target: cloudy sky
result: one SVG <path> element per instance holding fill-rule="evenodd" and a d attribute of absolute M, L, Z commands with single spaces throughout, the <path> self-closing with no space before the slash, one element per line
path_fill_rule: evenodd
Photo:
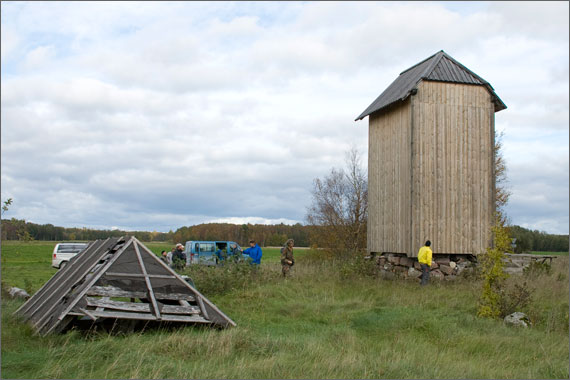
<path fill-rule="evenodd" d="M 353 121 L 403 70 L 442 50 L 491 83 L 508 108 L 496 114 L 496 130 L 504 132 L 504 151 L 512 195 L 507 212 L 513 224 L 554 233 L 568 233 L 569 205 L 569 2 L 182 2 L 1 2 L 1 199 L 13 198 L 13 205 L 4 216 L 68 227 L 111 228 L 166 231 L 204 222 L 303 223 L 313 178 L 325 176 L 332 167 L 342 167 L 347 149 L 358 147 L 366 165 L 368 119 Z"/>

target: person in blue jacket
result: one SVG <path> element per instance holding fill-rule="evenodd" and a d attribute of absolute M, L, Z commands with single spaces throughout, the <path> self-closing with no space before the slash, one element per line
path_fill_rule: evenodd
<path fill-rule="evenodd" d="M 247 254 L 252 260 L 252 264 L 257 264 L 259 266 L 262 255 L 262 251 L 260 247 L 256 244 L 255 240 L 250 240 L 249 242 L 250 246 L 251 247 L 243 251 L 243 254 Z"/>

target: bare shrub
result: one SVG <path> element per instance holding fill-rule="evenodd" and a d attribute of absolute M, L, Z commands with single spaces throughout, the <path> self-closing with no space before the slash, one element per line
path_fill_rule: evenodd
<path fill-rule="evenodd" d="M 526 280 L 522 283 L 514 283 L 506 287 L 499 303 L 500 313 L 501 318 L 511 314 L 514 312 L 523 310 L 529 306 L 532 300 L 533 289 L 531 289 Z"/>
<path fill-rule="evenodd" d="M 306 218 L 309 224 L 316 226 L 313 236 L 314 242 L 320 247 L 328 248 L 337 257 L 345 257 L 354 255 L 366 248 L 366 225 L 368 213 L 368 188 L 367 175 L 361 165 L 359 151 L 353 147 L 347 154 L 346 161 L 346 169 L 332 169 L 328 176 L 322 179 L 318 178 L 314 180 L 312 192 L 312 203 L 308 208 Z"/>

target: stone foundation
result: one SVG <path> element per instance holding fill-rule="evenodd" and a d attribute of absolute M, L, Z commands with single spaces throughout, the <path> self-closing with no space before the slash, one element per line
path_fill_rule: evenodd
<path fill-rule="evenodd" d="M 442 255 L 434 254 L 430 271 L 430 279 L 441 280 L 453 280 L 459 276 L 471 273 L 477 264 L 477 260 L 475 256 L 471 255 L 451 254 Z M 399 277 L 419 281 L 421 274 L 421 268 L 417 258 L 409 258 L 405 254 L 386 253 L 370 257 L 374 259 L 380 272 L 381 277 L 388 279 Z M 505 264 L 505 272 L 512 275 L 522 275 L 524 269 L 534 261 L 551 265 L 552 259 L 556 259 L 556 256 L 522 254 L 507 254 L 504 260 Z"/>
<path fill-rule="evenodd" d="M 403 254 L 387 253 L 374 257 L 376 264 L 378 265 L 381 277 L 388 279 L 396 278 L 396 277 L 419 281 L 421 274 L 421 268 L 417 258 L 410 258 Z M 437 255 L 436 253 L 433 257 L 430 273 L 430 279 L 439 280 L 446 280 L 450 281 L 455 279 L 459 276 L 472 272 L 476 262 L 475 256 L 467 255 Z"/>
<path fill-rule="evenodd" d="M 514 275 L 522 275 L 525 268 L 529 266 L 533 262 L 541 263 L 545 264 L 550 265 L 552 264 L 552 260 L 556 258 L 556 256 L 548 255 L 519 254 L 513 254 L 505 253 L 506 258 L 504 260 L 505 266 L 504 271 L 509 274 Z"/>

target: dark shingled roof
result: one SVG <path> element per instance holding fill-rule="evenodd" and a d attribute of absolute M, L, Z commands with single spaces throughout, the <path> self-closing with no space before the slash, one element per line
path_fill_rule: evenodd
<path fill-rule="evenodd" d="M 435 54 L 406 70 L 402 72 L 396 80 L 369 106 L 355 120 L 360 120 L 373 113 L 386 108 L 398 102 L 405 100 L 417 86 L 421 80 L 428 80 L 446 82 L 482 85 L 486 87 L 490 93 L 495 107 L 495 112 L 508 108 L 506 106 L 496 94 L 492 86 L 486 81 L 461 64 L 441 50 Z"/>

